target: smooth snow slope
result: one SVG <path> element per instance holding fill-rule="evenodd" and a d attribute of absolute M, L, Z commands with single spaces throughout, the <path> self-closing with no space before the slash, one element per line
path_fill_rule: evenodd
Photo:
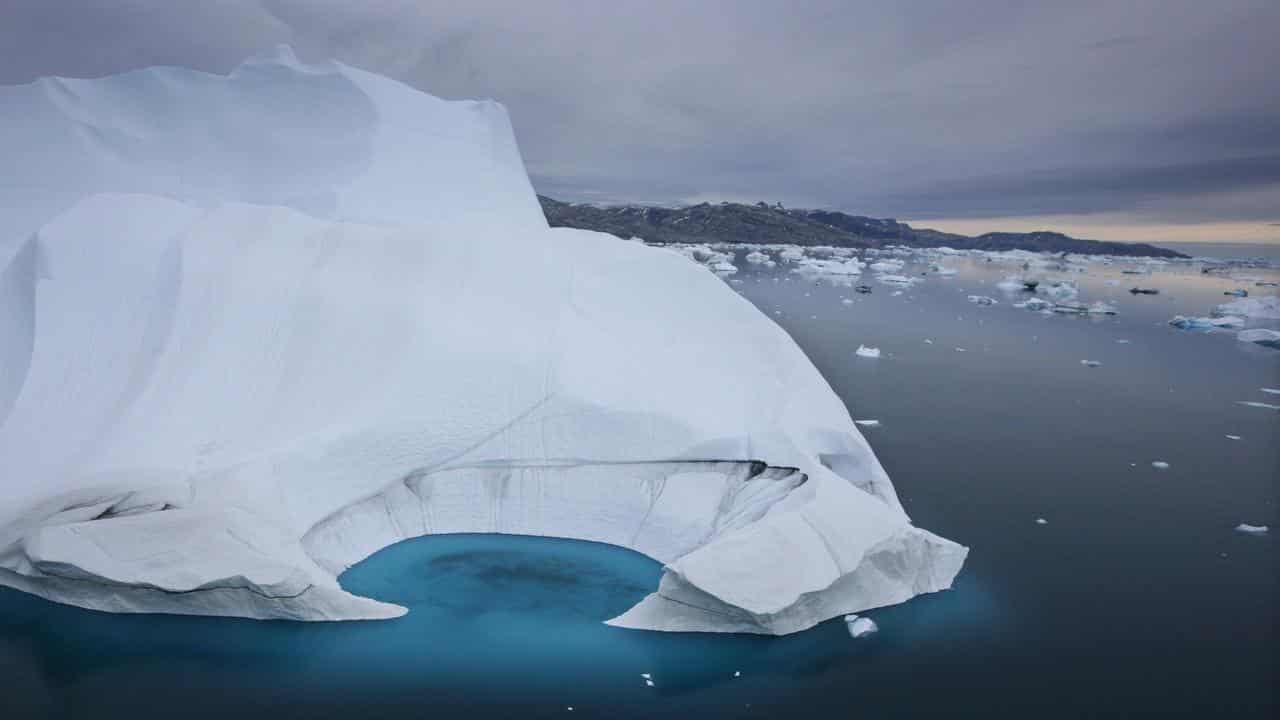
<path fill-rule="evenodd" d="M 319 620 L 393 617 L 403 609 L 343 592 L 336 578 L 347 567 L 392 542 L 427 533 L 510 532 L 592 539 L 633 548 L 667 564 L 659 588 L 613 623 L 647 629 L 780 633 L 950 586 L 967 550 L 910 524 L 884 472 L 837 397 L 787 335 L 705 270 L 676 254 L 594 233 L 545 227 L 502 108 L 492 103 L 447 103 L 343 65 L 303 66 L 285 52 L 221 77 L 174 69 L 152 69 L 94 81 L 46 80 L 0 91 L 0 152 L 37 165 L 0 191 L 5 243 L 0 252 L 0 582 L 62 602 L 112 611 L 155 611 Z"/>

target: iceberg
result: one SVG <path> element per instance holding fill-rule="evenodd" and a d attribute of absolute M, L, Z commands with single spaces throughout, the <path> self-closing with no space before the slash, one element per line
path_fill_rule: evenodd
<path fill-rule="evenodd" d="M 881 355 L 880 348 L 870 347 L 860 344 L 856 350 L 855 355 L 866 358 L 879 358 Z"/>
<path fill-rule="evenodd" d="M 1254 525 L 1246 523 L 1241 523 L 1236 526 L 1235 530 L 1244 534 L 1259 535 L 1266 535 L 1269 531 L 1269 527 L 1265 525 Z"/>
<path fill-rule="evenodd" d="M 968 295 L 967 299 L 970 302 L 979 305 L 985 305 L 989 306 L 998 304 L 998 301 L 988 296 L 974 295 Z"/>
<path fill-rule="evenodd" d="M 339 574 L 383 547 L 408 538 L 437 533 L 513 533 L 585 539 L 631 548 L 664 563 L 653 593 L 609 623 L 637 629 L 779 634 L 950 587 L 968 549 L 915 526 L 845 406 L 787 333 L 708 271 L 675 252 L 576 229 L 548 229 L 527 176 L 505 110 L 495 102 L 446 102 L 342 63 L 303 64 L 284 51 L 247 62 L 225 76 L 156 67 L 93 80 L 48 79 L 0 89 L 0 153 L 16 168 L 0 191 L 0 583 L 56 601 L 111 612 L 160 612 L 316 621 L 390 618 L 406 609 L 344 591 Z"/>

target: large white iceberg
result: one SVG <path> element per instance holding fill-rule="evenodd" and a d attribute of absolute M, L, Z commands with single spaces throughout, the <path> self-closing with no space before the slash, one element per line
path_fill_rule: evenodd
<path fill-rule="evenodd" d="M 104 610 L 324 620 L 394 617 L 404 609 L 343 591 L 336 577 L 347 567 L 401 539 L 432 533 L 502 532 L 582 538 L 633 548 L 666 564 L 658 588 L 612 624 L 645 629 L 782 633 L 951 586 L 967 549 L 912 525 L 884 471 L 840 401 L 789 336 L 714 276 L 677 254 L 591 232 L 547 228 L 527 178 L 504 109 L 493 102 L 446 102 L 341 64 L 302 65 L 285 51 L 222 76 L 161 67 L 95 80 L 48 79 L 0 90 L 0 153 L 12 169 L 0 196 L 0 583 L 65 603 Z"/>

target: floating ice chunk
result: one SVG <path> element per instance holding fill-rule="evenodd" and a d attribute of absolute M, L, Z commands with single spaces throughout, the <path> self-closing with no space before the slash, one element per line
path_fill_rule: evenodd
<path fill-rule="evenodd" d="M 989 306 L 998 304 L 998 301 L 988 296 L 976 295 L 968 295 L 968 301 L 976 304 Z"/>
<path fill-rule="evenodd" d="M 1101 301 L 1097 301 L 1088 306 L 1087 313 L 1097 315 L 1101 314 L 1110 315 L 1114 315 L 1118 313 L 1115 307 L 1106 303 Z"/>
<path fill-rule="evenodd" d="M 1044 518 L 1040 517 L 1042 518 L 1037 518 L 1035 522 L 1039 525 L 1047 525 L 1048 521 Z"/>
<path fill-rule="evenodd" d="M 880 348 L 870 347 L 860 344 L 855 353 L 858 357 L 873 358 L 879 358 L 881 354 Z"/>
<path fill-rule="evenodd" d="M 1078 288 L 1074 282 L 1066 281 L 1057 281 L 1050 284 L 1045 290 L 1046 293 L 1055 298 L 1060 299 L 1070 299 L 1076 297 L 1078 293 Z"/>
<path fill-rule="evenodd" d="M 1269 527 L 1265 525 L 1254 525 L 1246 523 L 1242 523 L 1236 526 L 1235 530 L 1242 533 L 1254 535 L 1261 535 L 1269 533 Z"/>
<path fill-rule="evenodd" d="M 1215 311 L 1214 315 L 1235 315 L 1260 319 L 1280 319 L 1280 296 L 1271 296 L 1248 298 L 1243 298 L 1219 305 Z"/>
<path fill-rule="evenodd" d="M 1240 328 L 1246 323 L 1243 318 L 1234 316 L 1218 317 L 1189 317 L 1178 315 L 1169 321 L 1169 325 L 1183 329 Z"/>
<path fill-rule="evenodd" d="M 847 305 L 852 305 L 854 301 L 848 298 L 843 298 L 841 301 L 842 304 Z"/>
<path fill-rule="evenodd" d="M 1260 391 L 1264 393 L 1280 395 L 1280 389 L 1272 388 L 1260 388 Z"/>
<path fill-rule="evenodd" d="M 962 347 L 955 347 L 955 351 L 958 352 L 966 352 L 966 349 Z"/>
<path fill-rule="evenodd" d="M 646 672 L 647 673 L 641 673 L 640 676 L 644 679 L 651 679 L 651 674 Z"/>
<path fill-rule="evenodd" d="M 1035 311 L 1048 309 L 1052 307 L 1053 303 L 1037 297 L 1032 297 L 1025 301 L 1013 304 L 1015 308 L 1027 309 Z"/>
<path fill-rule="evenodd" d="M 1131 341 L 1127 339 L 1118 339 L 1115 341 L 1119 344 L 1129 344 Z"/>
<path fill-rule="evenodd" d="M 933 342 L 931 339 L 927 338 L 925 338 L 923 342 L 927 344 L 933 344 Z"/>
<path fill-rule="evenodd" d="M 852 276 L 861 274 L 863 265 L 859 260 L 855 259 L 844 261 L 837 259 L 827 259 L 805 258 L 797 262 L 794 272 L 828 275 L 835 275 Z"/>
<path fill-rule="evenodd" d="M 760 251 L 753 251 L 746 254 L 745 258 L 746 262 L 753 264 L 763 264 L 770 261 L 770 256 Z"/>
<path fill-rule="evenodd" d="M 899 290 L 898 290 L 891 293 L 891 297 L 895 297 L 899 296 L 903 294 L 903 291 Z"/>
<path fill-rule="evenodd" d="M 869 618 L 863 617 L 856 615 L 846 615 L 844 619 L 847 625 L 847 629 L 851 637 L 855 638 L 859 638 L 878 632 L 878 627 L 874 621 Z"/>
<path fill-rule="evenodd" d="M 1242 438 L 1241 436 L 1229 434 L 1224 435 L 1227 439 L 1234 440 L 1241 440 Z"/>
<path fill-rule="evenodd" d="M 866 419 L 864 420 L 856 420 L 855 422 L 857 425 L 869 427 L 876 427 L 880 425 L 880 421 L 876 419 Z"/>
<path fill-rule="evenodd" d="M 1280 331 L 1260 328 L 1243 330 L 1236 334 L 1237 340 L 1244 342 L 1248 342 L 1278 349 L 1280 349 Z"/>
<path fill-rule="evenodd" d="M 1079 362 L 1083 365 L 1089 367 L 1099 367 L 1103 364 L 1099 361 L 1086 359 L 1084 359 Z"/>
<path fill-rule="evenodd" d="M 1276 405 L 1272 404 L 1254 401 L 1237 401 L 1237 403 L 1245 406 L 1265 409 L 1280 410 L 1280 405 Z"/>
<path fill-rule="evenodd" d="M 905 276 L 892 274 L 885 274 L 877 276 L 877 278 L 880 282 L 893 285 L 910 285 L 917 281 L 916 280 Z"/>
<path fill-rule="evenodd" d="M 1167 469 L 1171 466 L 1168 462 L 1158 460 L 1151 463 L 1152 467 L 1158 469 Z"/>
<path fill-rule="evenodd" d="M 785 248 L 779 252 L 779 258 L 785 261 L 796 261 L 805 257 L 805 253 L 803 249 L 798 247 L 793 246 Z"/>
<path fill-rule="evenodd" d="M 650 679 L 646 679 L 645 682 L 646 686 L 650 687 L 654 687 L 655 685 L 654 681 Z"/>
<path fill-rule="evenodd" d="M 1019 276 L 1009 275 L 995 285 L 999 289 L 1008 292 L 1015 292 L 1024 289 L 1025 285 L 1025 281 Z"/>
<path fill-rule="evenodd" d="M 741 676 L 741 672 L 739 671 L 734 671 L 733 676 L 733 677 L 737 678 Z"/>
<path fill-rule="evenodd" d="M 891 259 L 878 261 L 869 265 L 869 267 L 872 271 L 880 273 L 892 273 L 902 269 L 905 263 L 900 260 Z"/>

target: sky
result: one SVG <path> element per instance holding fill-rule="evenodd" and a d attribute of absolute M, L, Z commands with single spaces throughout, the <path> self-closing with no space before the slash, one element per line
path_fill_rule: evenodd
<path fill-rule="evenodd" d="M 569 201 L 678 204 L 727 200 L 837 209 L 955 231 L 1054 229 L 1097 239 L 1280 242 L 1280 2 L 1273 0 L 882 1 L 649 1 L 196 0 L 0 0 L 0 84 L 28 82 L 43 75 L 94 77 L 161 63 L 224 73 L 252 54 L 286 42 L 305 60 L 336 58 L 446 98 L 494 98 L 508 107 L 531 179 L 539 192 Z"/>

